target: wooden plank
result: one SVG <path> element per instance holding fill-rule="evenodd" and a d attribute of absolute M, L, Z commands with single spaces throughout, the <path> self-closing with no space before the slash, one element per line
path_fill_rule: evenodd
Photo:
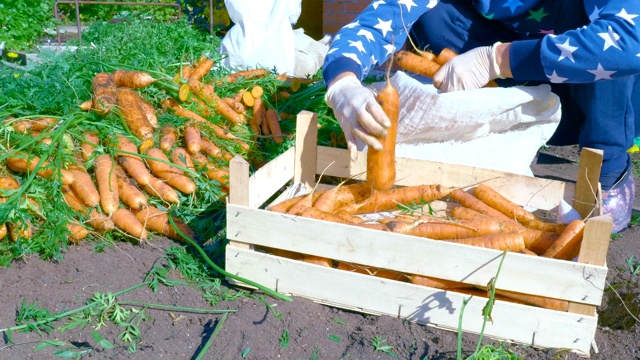
<path fill-rule="evenodd" d="M 231 240 L 316 255 L 333 259 L 415 274 L 420 274 L 483 286 L 496 274 L 502 252 L 495 250 L 445 242 L 357 227 L 233 205 L 227 205 L 227 235 Z M 531 256 L 509 252 L 500 277 L 500 288 L 507 290 L 557 298 L 596 305 L 600 303 L 606 275 L 605 267 Z M 266 225 L 279 231 L 264 231 Z"/>
<path fill-rule="evenodd" d="M 582 148 L 581 153 L 576 183 L 575 195 L 572 207 L 585 219 L 589 217 L 599 215 L 593 211 L 596 206 L 596 199 L 598 195 L 599 181 L 603 156 L 603 150 L 588 148 Z"/>
<path fill-rule="evenodd" d="M 453 164 L 406 158 L 396 158 L 397 184 L 403 186 L 408 186 L 428 184 L 441 184 L 451 187 L 467 188 L 483 183 L 499 191 L 503 196 L 520 205 L 543 210 L 551 210 L 559 204 L 565 193 L 565 183 L 560 181 L 532 177 L 493 170 Z M 357 179 L 364 179 L 366 174 L 362 173 L 366 170 L 366 153 L 359 153 L 358 160 L 352 164 L 349 160 L 348 150 L 325 147 L 319 147 L 316 172 L 319 173 L 326 168 L 325 174 L 333 176 L 346 177 L 353 177 Z"/>
<path fill-rule="evenodd" d="M 263 204 L 285 185 L 293 179 L 294 173 L 294 166 L 295 148 L 290 148 L 282 154 L 255 172 L 249 179 L 249 190 L 250 196 L 249 207 L 258 208 Z"/>
<path fill-rule="evenodd" d="M 463 300 L 470 296 L 450 291 L 446 291 L 318 266 L 302 262 L 239 249 L 228 249 L 226 262 L 228 271 L 253 280 L 280 292 L 310 298 L 319 302 L 356 311 L 400 317 L 426 325 L 434 325 L 456 331 Z M 588 355 L 597 325 L 597 317 L 555 311 L 497 300 L 492 313 L 493 323 L 487 323 L 485 335 L 539 347 L 572 349 Z M 464 310 L 462 328 L 464 332 L 479 333 L 482 325 L 482 309 L 486 303 L 486 298 L 472 297 Z M 502 281 L 501 273 L 497 286 Z"/>
<path fill-rule="evenodd" d="M 249 174 L 249 163 L 237 154 L 230 162 L 230 171 L 229 173 L 230 183 L 228 203 L 246 206 L 250 205 Z M 230 240 L 228 246 L 249 249 L 253 247 L 251 245 L 244 243 L 240 243 Z"/>
<path fill-rule="evenodd" d="M 296 139 L 295 152 L 294 175 L 294 183 L 301 183 L 308 189 L 312 188 L 315 182 L 317 151 L 317 114 L 307 111 L 302 111 L 297 115 L 296 124 Z"/>
<path fill-rule="evenodd" d="M 585 225 L 585 230 L 578 258 L 578 262 L 587 264 L 600 265 L 604 266 L 606 263 L 606 259 L 609 247 L 611 230 L 613 226 L 612 219 L 610 214 L 589 218 Z M 596 306 L 576 303 L 571 303 L 569 307 L 570 312 L 592 316 L 596 315 Z M 603 286 L 602 291 L 605 291 Z"/>

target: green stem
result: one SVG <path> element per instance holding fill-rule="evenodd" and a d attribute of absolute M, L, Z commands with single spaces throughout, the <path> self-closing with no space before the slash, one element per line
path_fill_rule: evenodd
<path fill-rule="evenodd" d="M 205 344 L 202 349 L 198 354 L 195 360 L 199 360 L 203 359 L 204 356 L 210 347 L 213 341 L 220 331 L 222 327 L 228 316 L 228 313 L 225 313 L 216 326 L 213 332 Z"/>
<path fill-rule="evenodd" d="M 292 298 L 272 290 L 262 285 L 248 279 L 244 278 L 238 276 L 228 272 L 221 268 L 212 261 L 205 252 L 195 241 L 185 234 L 176 226 L 172 216 L 169 216 L 169 221 L 177 233 L 189 244 L 195 248 L 198 253 L 202 256 L 206 263 L 219 273 L 227 277 L 231 278 L 235 280 L 257 288 L 262 291 L 276 298 L 286 301 L 292 301 Z"/>
<path fill-rule="evenodd" d="M 33 323 L 0 329 L 0 333 L 4 332 L 11 331 L 21 330 L 30 326 L 35 326 L 44 324 L 52 322 L 69 316 L 92 308 L 98 305 L 98 302 L 94 302 L 86 305 L 82 307 L 52 316 L 48 318 L 43 319 Z M 124 294 L 139 288 L 150 284 L 150 281 L 146 281 L 120 291 L 113 294 L 114 297 Z"/>
<path fill-rule="evenodd" d="M 161 304 L 141 302 L 139 301 L 119 301 L 118 303 L 121 305 L 139 306 L 143 306 L 147 308 L 159 310 L 170 310 L 182 312 L 204 313 L 206 314 L 229 313 L 234 313 L 238 310 L 229 310 L 207 309 L 195 308 L 175 306 Z"/>

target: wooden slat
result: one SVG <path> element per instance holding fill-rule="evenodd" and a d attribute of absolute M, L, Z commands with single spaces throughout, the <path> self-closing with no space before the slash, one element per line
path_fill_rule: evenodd
<path fill-rule="evenodd" d="M 302 111 L 297 115 L 296 124 L 296 138 L 294 168 L 294 183 L 301 183 L 308 189 L 312 188 L 315 183 L 315 174 L 317 154 L 317 114 L 307 111 Z"/>
<path fill-rule="evenodd" d="M 230 203 L 245 206 L 249 206 L 251 196 L 249 186 L 249 163 L 237 154 L 230 162 L 230 185 L 228 201 Z M 228 246 L 249 249 L 253 246 L 245 243 L 240 243 L 230 240 Z"/>
<path fill-rule="evenodd" d="M 599 181 L 603 156 L 603 151 L 589 148 L 582 148 L 581 153 L 576 184 L 575 197 L 573 203 L 574 208 L 585 220 L 587 217 L 599 215 L 594 210 L 596 206 L 596 199 L 598 195 Z"/>
<path fill-rule="evenodd" d="M 227 235 L 231 240 L 316 255 L 344 261 L 405 272 L 425 275 L 483 286 L 496 274 L 502 252 L 495 250 L 437 241 L 328 222 L 234 205 L 229 205 L 227 209 L 228 216 Z M 519 254 L 509 253 L 500 276 L 500 289 L 551 297 L 596 305 L 600 304 L 606 275 L 606 267 L 589 265 Z M 265 226 L 278 231 L 264 231 Z"/>
<path fill-rule="evenodd" d="M 273 195 L 285 185 L 292 180 L 294 173 L 294 164 L 295 149 L 291 148 L 255 172 L 249 179 L 249 193 L 251 194 L 250 201 L 248 206 L 255 208 L 259 207 L 267 201 Z"/>
<path fill-rule="evenodd" d="M 463 300 L 470 296 L 450 291 L 446 291 L 313 265 L 302 262 L 244 250 L 232 248 L 227 251 L 227 270 L 237 275 L 251 279 L 280 292 L 309 298 L 319 302 L 351 310 L 399 317 L 427 325 L 436 324 L 440 327 L 456 331 Z M 488 322 L 485 331 L 485 335 L 540 347 L 566 348 L 588 354 L 597 326 L 597 317 L 554 311 L 497 300 L 492 312 L 493 323 Z M 482 309 L 486 303 L 486 298 L 472 297 L 463 311 L 462 330 L 466 332 L 479 333 L 482 325 Z M 503 279 L 501 274 L 497 284 Z"/>
<path fill-rule="evenodd" d="M 589 218 L 585 225 L 585 230 L 578 258 L 578 262 L 586 264 L 600 265 L 604 266 L 606 263 L 606 259 L 609 247 L 611 230 L 612 230 L 612 219 L 610 214 Z M 570 303 L 569 310 L 571 312 L 592 316 L 596 315 L 596 306 L 576 303 Z M 601 290 L 604 291 L 604 286 Z"/>

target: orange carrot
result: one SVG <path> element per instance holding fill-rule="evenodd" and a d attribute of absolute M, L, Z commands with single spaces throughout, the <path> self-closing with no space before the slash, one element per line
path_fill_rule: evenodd
<path fill-rule="evenodd" d="M 570 260 L 576 257 L 579 253 L 584 231 L 585 223 L 581 219 L 576 219 L 569 223 L 565 229 L 547 251 L 542 254 L 542 256 L 547 257 L 566 260 Z"/>
<path fill-rule="evenodd" d="M 113 230 L 115 227 L 112 220 L 105 215 L 96 211 L 95 209 L 88 209 L 82 202 L 76 193 L 68 185 L 62 185 L 62 191 L 65 202 L 73 209 L 88 217 L 88 222 L 91 227 L 100 232 L 107 232 Z"/>
<path fill-rule="evenodd" d="M 247 112 L 244 106 L 241 102 L 237 101 L 232 98 L 228 97 L 224 98 L 221 99 L 229 106 L 238 114 L 242 115 L 246 115 Z"/>
<path fill-rule="evenodd" d="M 205 154 L 214 158 L 218 158 L 222 157 L 223 152 L 220 148 L 207 139 L 202 139 L 201 142 L 200 151 Z"/>
<path fill-rule="evenodd" d="M 230 121 L 234 124 L 238 125 L 239 124 L 245 124 L 246 120 L 243 116 L 235 111 L 225 102 L 216 94 L 214 92 L 213 97 L 213 102 L 212 104 L 218 113 Z"/>
<path fill-rule="evenodd" d="M 504 290 L 496 289 L 496 294 L 512 299 L 516 300 L 519 302 L 526 304 L 540 307 L 564 312 L 568 311 L 569 303 L 568 301 L 546 297 L 528 294 L 520 293 Z"/>
<path fill-rule="evenodd" d="M 152 127 L 157 128 L 158 126 L 158 121 L 155 109 L 152 105 L 143 98 L 141 98 L 140 106 L 141 106 L 144 114 L 147 119 L 152 126 Z"/>
<path fill-rule="evenodd" d="M 87 100 L 78 105 L 80 109 L 84 111 L 88 111 L 92 110 L 93 106 L 93 100 L 89 99 L 91 100 Z"/>
<path fill-rule="evenodd" d="M 487 185 L 479 184 L 473 191 L 473 195 L 475 196 L 486 204 L 504 214 L 510 219 L 514 219 L 519 222 L 524 223 L 537 219 L 535 215 L 509 200 Z"/>
<path fill-rule="evenodd" d="M 382 150 L 377 150 L 369 146 L 367 152 L 367 182 L 371 183 L 373 189 L 378 190 L 386 190 L 390 189 L 394 186 L 396 178 L 395 154 L 397 126 L 400 108 L 399 92 L 392 86 L 388 72 L 386 86 L 377 93 L 376 100 L 390 120 L 391 124 L 387 131 L 387 135 L 383 137 L 378 136 L 376 137 L 382 145 Z"/>
<path fill-rule="evenodd" d="M 54 125 L 59 122 L 59 119 L 47 117 L 39 117 L 41 118 L 26 119 L 26 121 L 30 123 L 30 127 L 32 131 L 43 131 L 47 130 Z"/>
<path fill-rule="evenodd" d="M 146 87 L 158 81 L 149 74 L 145 72 L 139 71 L 135 71 L 119 69 L 111 74 L 115 83 L 119 87 L 125 87 L 134 89 L 138 89 Z"/>
<path fill-rule="evenodd" d="M 90 175 L 85 172 L 80 170 L 72 169 L 71 172 L 74 178 L 74 182 L 70 185 L 73 190 L 84 204 L 90 207 L 95 207 L 99 205 L 101 200 L 100 194 L 93 181 Z"/>
<path fill-rule="evenodd" d="M 153 138 L 143 140 L 139 146 L 139 153 L 144 154 L 151 148 L 152 148 L 155 146 L 155 142 Z"/>
<path fill-rule="evenodd" d="M 8 231 L 11 238 L 15 243 L 19 240 L 30 240 L 33 234 L 33 229 L 30 220 L 25 220 L 24 222 L 18 223 L 7 223 Z"/>
<path fill-rule="evenodd" d="M 251 91 L 244 91 L 242 94 L 241 99 L 245 106 L 246 105 L 248 107 L 253 107 L 255 102 L 255 98 L 257 98 L 253 96 Z"/>
<path fill-rule="evenodd" d="M 192 120 L 197 123 L 207 126 L 212 130 L 216 136 L 221 139 L 234 140 L 234 141 L 239 140 L 237 137 L 227 130 L 210 122 L 201 116 L 189 110 L 182 108 L 175 100 L 171 99 L 166 99 L 161 102 L 163 107 L 167 109 L 171 109 L 176 115 Z"/>
<path fill-rule="evenodd" d="M 369 266 L 365 266 L 358 264 L 352 264 L 344 262 L 338 262 L 338 269 L 346 271 L 369 275 L 387 279 L 391 280 L 400 281 L 406 282 L 408 280 L 406 275 L 402 273 L 395 271 L 384 269 L 377 268 Z"/>
<path fill-rule="evenodd" d="M 134 143 L 121 134 L 117 134 L 117 149 L 121 151 L 118 157 L 118 161 L 120 164 L 126 171 L 138 184 L 143 186 L 149 183 L 149 180 L 152 175 L 147 169 L 141 158 L 137 155 L 138 151 Z"/>
<path fill-rule="evenodd" d="M 120 208 L 112 215 L 112 219 L 116 227 L 121 230 L 125 233 L 134 237 L 139 240 L 147 240 L 147 232 L 144 226 L 137 218 L 132 212 L 124 208 Z"/>
<path fill-rule="evenodd" d="M 194 126 L 185 126 L 183 133 L 183 137 L 185 144 L 186 148 L 191 154 L 195 154 L 199 152 L 201 148 L 202 144 L 202 136 L 199 130 Z"/>
<path fill-rule="evenodd" d="M 457 56 L 457 53 L 450 49 L 446 48 L 445 48 L 437 55 L 439 56 L 435 57 L 435 62 L 441 65 L 443 65 L 449 61 L 450 60 Z"/>
<path fill-rule="evenodd" d="M 169 220 L 169 215 L 165 212 L 153 206 L 149 206 L 133 212 L 138 220 L 144 225 L 147 230 L 153 231 L 175 240 L 184 241 L 183 237 L 178 232 L 171 224 Z M 173 216 L 173 220 L 177 228 L 187 236 L 194 240 L 195 233 L 188 225 L 181 220 Z"/>
<path fill-rule="evenodd" d="M 342 217 L 329 212 L 323 211 L 313 207 L 307 207 L 299 213 L 300 216 L 305 217 L 326 221 L 344 224 L 352 224 L 351 222 Z M 311 199 L 311 197 L 308 198 Z"/>
<path fill-rule="evenodd" d="M 312 255 L 304 255 L 301 259 L 302 261 L 313 264 L 326 267 L 332 267 L 332 265 L 333 261 L 330 259 L 318 256 Z"/>
<path fill-rule="evenodd" d="M 94 132 L 87 132 L 84 134 L 84 138 L 81 144 L 81 153 L 82 157 L 85 161 L 89 159 L 95 150 L 96 147 L 100 145 L 100 139 L 98 135 Z"/>
<path fill-rule="evenodd" d="M 113 162 L 109 154 L 102 154 L 95 158 L 95 175 L 99 193 L 101 207 L 104 212 L 110 216 L 119 208 L 119 197 L 117 180 Z"/>
<path fill-rule="evenodd" d="M 23 173 L 33 172 L 36 168 L 41 160 L 38 156 L 19 151 L 17 151 L 5 159 L 5 165 L 14 172 Z M 40 176 L 47 178 L 53 177 L 56 173 L 48 161 L 44 160 L 38 169 L 36 173 Z M 61 183 L 66 185 L 73 184 L 74 179 L 71 173 L 65 169 L 58 169 Z"/>
<path fill-rule="evenodd" d="M 140 209 L 148 204 L 147 197 L 135 186 L 129 182 L 128 178 L 118 176 L 117 179 L 119 199 L 126 205 L 132 209 Z"/>
<path fill-rule="evenodd" d="M 95 75 L 92 81 L 93 99 L 93 109 L 100 115 L 107 115 L 116 104 L 117 100 L 117 86 L 111 74 L 103 72 Z"/>
<path fill-rule="evenodd" d="M 142 104 L 144 101 L 138 93 L 128 88 L 117 88 L 117 104 L 125 120 L 127 126 L 134 136 L 141 140 L 152 139 L 154 134 L 154 127 L 148 119 Z"/>
<path fill-rule="evenodd" d="M 270 108 L 270 109 L 266 110 L 266 114 L 265 114 L 270 133 L 272 134 L 274 142 L 279 144 L 283 143 L 283 137 L 278 117 L 276 110 Z"/>
<path fill-rule="evenodd" d="M 70 233 L 68 236 L 69 241 L 75 244 L 76 244 L 83 239 L 89 234 L 89 230 L 83 226 L 77 223 L 73 222 L 72 222 L 67 225 L 67 229 L 68 229 Z"/>
<path fill-rule="evenodd" d="M 257 124 L 260 126 L 263 135 L 267 136 L 271 134 L 267 121 L 266 116 L 266 107 L 263 102 L 261 98 L 256 98 L 254 103 L 253 110 L 253 115 L 256 119 Z"/>
<path fill-rule="evenodd" d="M 528 228 L 547 232 L 551 232 L 555 233 L 560 234 L 564 231 L 568 224 L 557 223 L 545 221 L 540 219 L 536 217 L 535 219 L 523 223 L 523 225 Z"/>
<path fill-rule="evenodd" d="M 479 199 L 473 195 L 461 189 L 455 189 L 448 195 L 455 200 L 463 206 L 476 211 L 482 214 L 486 215 L 503 220 L 515 222 L 515 220 L 502 213 L 483 202 Z"/>
<path fill-rule="evenodd" d="M 448 239 L 442 241 L 452 242 L 474 246 L 495 249 L 503 251 L 506 250 L 514 252 L 518 252 L 525 248 L 522 234 L 516 233 L 499 233 L 495 234 L 489 234 L 477 237 L 456 239 Z"/>
<path fill-rule="evenodd" d="M 179 166 L 192 170 L 194 170 L 194 164 L 192 159 L 186 149 L 179 147 L 173 149 L 171 153 L 171 162 Z"/>
<path fill-rule="evenodd" d="M 0 224 L 0 240 L 4 239 L 8 234 L 9 233 L 8 230 L 7 226 L 5 223 L 1 223 L 3 224 Z"/>
<path fill-rule="evenodd" d="M 159 143 L 159 147 L 164 151 L 169 152 L 174 146 L 177 140 L 178 134 L 178 130 L 174 126 L 170 124 L 166 124 L 161 131 L 161 137 Z"/>
<path fill-rule="evenodd" d="M 425 286 L 438 289 L 449 289 L 466 288 L 470 288 L 474 285 L 467 284 L 460 282 L 455 281 L 436 278 L 422 275 L 412 274 L 410 277 L 410 282 L 417 285 Z"/>
<path fill-rule="evenodd" d="M 182 170 L 164 162 L 170 162 L 161 149 L 153 148 L 148 151 L 147 155 L 151 157 L 146 160 L 154 175 L 163 180 L 170 186 L 179 191 L 185 194 L 189 194 L 194 193 L 196 189 L 196 185 L 189 177 L 185 176 Z"/>
<path fill-rule="evenodd" d="M 176 191 L 172 187 L 156 177 L 152 176 L 149 179 L 149 183 L 143 186 L 145 191 L 151 195 L 159 198 L 169 203 L 179 203 L 179 197 Z"/>
<path fill-rule="evenodd" d="M 259 68 L 259 69 L 248 70 L 240 71 L 233 73 L 223 78 L 222 82 L 232 83 L 236 82 L 242 78 L 247 79 L 255 79 L 259 78 L 264 77 L 270 74 L 270 70 L 266 69 Z"/>
<path fill-rule="evenodd" d="M 152 148 L 147 151 L 146 155 L 149 156 L 146 161 L 149 166 L 149 168 L 154 175 L 158 176 L 158 174 L 163 173 L 183 174 L 183 171 L 172 165 L 171 165 L 169 160 L 162 150 L 156 148 Z"/>
<path fill-rule="evenodd" d="M 214 60 L 207 58 L 201 58 L 197 63 L 193 71 L 190 75 L 189 78 L 198 80 L 202 79 L 205 75 L 207 75 L 212 68 L 214 64 Z"/>
<path fill-rule="evenodd" d="M 275 204 L 268 206 L 267 209 L 268 210 L 276 212 L 287 213 L 293 205 L 294 205 L 308 194 L 304 194 L 298 196 L 287 199 Z M 322 195 L 325 191 L 315 191 L 312 196 L 312 203 Z"/>
<path fill-rule="evenodd" d="M 481 220 L 463 220 L 459 222 L 423 222 L 414 227 L 408 234 L 410 235 L 424 237 L 438 240 L 455 239 L 475 237 L 502 232 L 502 228 L 498 222 L 485 221 Z"/>
<path fill-rule="evenodd" d="M 441 66 L 433 60 L 424 57 L 405 50 L 401 50 L 397 52 L 396 63 L 403 69 L 407 71 L 422 75 L 427 77 L 432 78 Z"/>
<path fill-rule="evenodd" d="M 264 89 L 260 86 L 259 85 L 255 85 L 251 90 L 250 93 L 254 99 L 261 98 L 264 93 Z"/>
<path fill-rule="evenodd" d="M 361 214 L 386 211 L 395 210 L 399 204 L 410 204 L 414 203 L 427 202 L 440 199 L 446 196 L 451 192 L 450 188 L 438 184 L 436 185 L 428 185 L 410 186 L 380 191 L 376 191 L 369 197 L 357 203 L 344 206 L 340 208 L 354 214 Z"/>

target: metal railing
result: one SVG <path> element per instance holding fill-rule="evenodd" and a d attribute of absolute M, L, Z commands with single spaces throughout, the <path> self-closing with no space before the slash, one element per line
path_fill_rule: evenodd
<path fill-rule="evenodd" d="M 82 0 L 57 0 L 54 4 L 54 13 L 56 20 L 60 21 L 60 13 L 58 7 L 59 4 L 75 4 L 77 29 L 80 44 L 82 41 L 82 30 L 80 20 L 80 4 L 97 5 L 115 5 L 148 6 L 168 6 L 177 8 L 178 13 L 177 18 L 180 19 L 182 14 L 182 6 L 178 3 L 156 3 L 134 2 L 110 2 L 104 1 Z M 59 26 L 56 26 L 56 38 L 58 45 L 61 45 L 60 32 Z M 210 18 L 212 18 L 213 0 L 210 0 Z M 210 21 L 210 31 L 212 31 L 212 24 Z"/>

